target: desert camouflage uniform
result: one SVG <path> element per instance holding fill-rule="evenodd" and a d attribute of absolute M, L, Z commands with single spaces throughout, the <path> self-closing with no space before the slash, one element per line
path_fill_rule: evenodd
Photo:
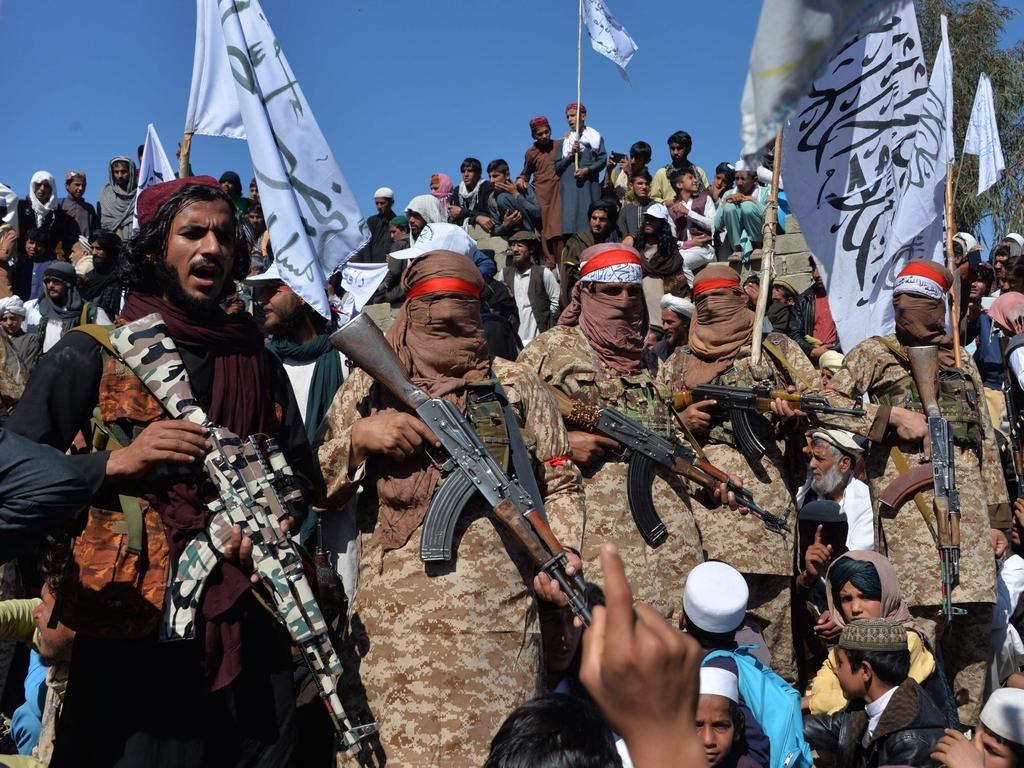
<path fill-rule="evenodd" d="M 865 417 L 822 416 L 820 422 L 869 437 L 872 442 L 864 459 L 875 508 L 876 548 L 890 559 L 898 575 L 903 596 L 930 635 L 934 647 L 936 635 L 943 636 L 940 648 L 944 665 L 959 706 L 962 723 L 975 724 L 982 700 L 990 641 L 991 611 L 995 596 L 995 569 L 989 527 L 1010 528 L 1009 503 L 988 409 L 980 406 L 983 388 L 976 365 L 970 356 L 964 356 L 964 371 L 970 375 L 974 391 L 959 398 L 975 412 L 980 423 L 981 449 L 956 447 L 956 483 L 960 492 L 961 524 L 960 585 L 954 590 L 953 599 L 969 613 L 956 619 L 947 633 L 944 619 L 936 618 L 942 595 L 935 541 L 913 501 L 906 502 L 891 519 L 878 516 L 878 496 L 900 475 L 889 454 L 895 443 L 911 468 L 924 461 L 922 443 L 898 443 L 886 435 L 889 407 L 879 402 L 916 407 L 912 402 L 892 394 L 911 391 L 912 384 L 909 366 L 876 337 L 860 343 L 847 356 L 843 366 L 830 381 L 825 394 L 836 406 L 859 402 L 864 393 L 870 398 Z M 930 510 L 933 493 L 929 490 L 922 493 Z M 885 338 L 898 347 L 894 334 Z"/>
<path fill-rule="evenodd" d="M 587 521 L 583 555 L 585 573 L 600 574 L 599 545 L 606 541 L 614 542 L 620 551 L 635 598 L 654 606 L 667 618 L 677 615 L 681 607 L 684 582 L 689 571 L 703 560 L 699 533 L 695 524 L 686 483 L 678 476 L 656 466 L 652 497 L 655 509 L 667 528 L 668 538 L 654 549 L 644 541 L 631 514 L 626 494 L 627 464 L 620 460 L 608 460 L 584 479 L 587 503 Z M 667 438 L 673 434 L 668 389 L 656 382 L 656 359 L 652 356 L 651 370 L 632 376 L 622 376 L 605 368 L 579 328 L 562 326 L 552 329 L 533 340 L 520 356 L 518 361 L 537 371 L 543 380 L 566 394 L 589 404 L 613 407 Z"/>
<path fill-rule="evenodd" d="M 708 558 L 725 561 L 743 573 L 750 589 L 749 612 L 762 628 L 772 659 L 773 668 L 789 681 L 795 680 L 796 671 L 792 632 L 791 599 L 795 535 L 770 532 L 756 516 L 745 515 L 722 508 L 709 508 L 699 503 L 694 505 L 694 512 Z M 762 508 L 779 516 L 786 514 L 792 531 L 796 531 L 796 515 L 792 488 L 786 483 L 802 480 L 801 435 L 794 436 L 796 442 L 789 446 L 780 440 L 777 431 L 766 418 L 751 413 L 751 421 L 766 449 L 766 455 L 756 462 L 747 458 L 735 445 L 731 421 L 715 421 L 702 447 L 709 461 L 729 474 L 737 476 Z M 814 368 L 795 342 L 780 334 L 772 334 L 764 340 L 766 345 L 773 344 L 788 361 L 789 369 L 765 350 L 759 370 L 752 368 L 749 346 L 742 348 L 735 358 L 733 367 L 708 383 L 747 388 L 757 384 L 783 388 L 791 384 L 801 388 L 816 378 Z M 684 346 L 676 351 L 665 364 L 662 377 L 674 389 L 682 389 L 682 376 L 690 356 L 690 349 Z"/>
<path fill-rule="evenodd" d="M 385 552 L 376 533 L 377 495 L 371 482 L 360 493 L 358 520 L 359 552 L 358 583 L 352 605 L 347 638 L 342 653 L 347 676 L 341 688 L 350 687 L 355 673 L 363 691 L 342 690 L 347 710 L 357 722 L 372 718 L 381 725 L 376 759 L 362 758 L 363 764 L 378 764 L 382 754 L 394 766 L 480 766 L 486 758 L 491 738 L 510 711 L 538 692 L 543 660 L 532 587 L 534 567 L 518 544 L 512 543 L 479 496 L 470 501 L 455 527 L 455 561 L 425 564 L 419 558 L 419 536 L 415 533 L 402 548 Z M 497 359 L 492 367 L 520 418 L 527 440 L 536 439 L 537 476 L 551 529 L 565 547 L 580 549 L 583 533 L 583 495 L 579 472 L 570 460 L 559 460 L 571 452 L 555 405 L 535 376 L 517 364 Z M 354 493 L 367 474 L 367 466 L 351 467 L 349 461 L 351 426 L 369 411 L 377 389 L 366 374 L 357 370 L 339 391 L 327 416 L 329 433 L 318 453 L 330 500 L 340 505 Z"/>

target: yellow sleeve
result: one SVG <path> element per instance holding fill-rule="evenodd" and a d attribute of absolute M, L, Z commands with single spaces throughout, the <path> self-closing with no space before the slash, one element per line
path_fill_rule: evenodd
<path fill-rule="evenodd" d="M 844 708 L 847 704 L 834 669 L 837 662 L 835 648 L 829 650 L 827 659 L 821 667 L 808 688 L 809 704 L 810 715 L 820 715 L 831 714 Z"/>
<path fill-rule="evenodd" d="M 39 597 L 29 599 L 15 599 L 0 601 L 0 639 L 14 640 L 23 642 L 30 645 L 33 649 L 37 650 L 37 634 L 35 622 L 32 615 L 35 608 L 43 602 Z"/>
<path fill-rule="evenodd" d="M 909 676 L 921 685 L 935 672 L 936 667 L 934 655 L 925 646 L 917 632 L 908 631 L 908 649 L 910 653 L 910 665 Z"/>

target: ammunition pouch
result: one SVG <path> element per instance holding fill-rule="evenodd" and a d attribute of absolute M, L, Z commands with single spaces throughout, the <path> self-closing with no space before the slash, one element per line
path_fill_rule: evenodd
<path fill-rule="evenodd" d="M 979 410 L 981 403 L 973 381 L 966 372 L 944 369 L 939 372 L 938 404 L 941 416 L 949 422 L 955 446 L 980 451 L 983 441 L 983 432 Z M 923 414 L 920 396 L 910 375 L 881 389 L 873 398 L 878 404 L 903 407 Z"/>

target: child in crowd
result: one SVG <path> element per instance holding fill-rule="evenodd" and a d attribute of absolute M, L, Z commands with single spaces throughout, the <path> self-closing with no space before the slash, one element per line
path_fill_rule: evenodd
<path fill-rule="evenodd" d="M 930 756 L 943 733 L 946 718 L 915 680 L 909 677 L 910 654 L 907 648 L 907 630 L 899 620 L 892 618 L 873 618 L 854 621 L 845 626 L 840 636 L 835 671 L 844 695 L 850 703 L 837 714 L 811 716 L 805 719 L 805 736 L 815 750 L 836 754 L 837 765 L 853 768 L 876 768 L 880 766 L 933 766 L 937 764 Z"/>

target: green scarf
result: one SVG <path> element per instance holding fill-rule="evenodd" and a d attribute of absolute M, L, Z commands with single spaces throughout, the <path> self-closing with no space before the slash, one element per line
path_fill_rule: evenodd
<path fill-rule="evenodd" d="M 331 347 L 328 335 L 324 334 L 315 337 L 307 343 L 300 344 L 286 340 L 270 339 L 266 343 L 268 349 L 281 360 L 288 359 L 300 362 L 316 361 L 307 398 L 305 426 L 307 435 L 311 443 L 320 423 L 326 414 L 337 391 L 343 383 L 343 372 L 339 353 Z"/>

